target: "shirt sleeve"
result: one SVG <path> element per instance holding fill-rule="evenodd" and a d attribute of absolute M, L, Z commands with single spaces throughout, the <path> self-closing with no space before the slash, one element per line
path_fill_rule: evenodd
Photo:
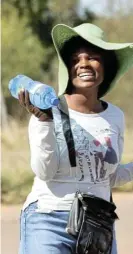
<path fill-rule="evenodd" d="M 111 188 L 112 188 L 116 187 L 121 186 L 131 181 L 133 181 L 133 162 L 129 162 L 131 163 L 123 164 L 119 164 L 116 169 L 116 171 L 112 174 L 110 176 L 110 182 Z M 123 152 L 124 138 L 125 123 L 124 114 L 122 114 L 122 118 L 120 122 L 120 129 L 118 142 L 119 150 L 119 162 L 121 162 L 122 152 Z"/>
<path fill-rule="evenodd" d="M 29 141 L 31 156 L 31 167 L 36 176 L 40 178 L 41 180 L 48 181 L 52 179 L 55 175 L 58 169 L 59 165 L 59 156 L 58 147 L 54 130 L 54 124 L 51 120 L 51 122 L 43 122 L 39 121 L 36 117 L 32 115 L 30 120 L 28 129 L 29 137 Z"/>

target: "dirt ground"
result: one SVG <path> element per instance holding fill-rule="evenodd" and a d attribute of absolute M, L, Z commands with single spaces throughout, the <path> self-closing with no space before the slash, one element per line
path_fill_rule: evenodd
<path fill-rule="evenodd" d="M 114 201 L 116 202 L 117 208 L 117 212 L 120 219 L 120 220 L 116 222 L 116 231 L 118 246 L 118 254 L 133 254 L 133 193 L 121 194 L 116 193 L 118 194 L 113 194 Z M 18 254 L 19 236 L 19 216 L 21 208 L 21 206 L 2 206 L 1 213 L 2 211 L 1 232 L 1 249 L 2 247 L 1 253 L 4 254 Z"/>

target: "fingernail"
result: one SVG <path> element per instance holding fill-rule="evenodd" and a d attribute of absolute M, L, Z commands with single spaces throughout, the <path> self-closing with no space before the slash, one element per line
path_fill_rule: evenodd
<path fill-rule="evenodd" d="M 18 93 L 23 92 L 26 90 L 24 88 L 20 88 L 18 92 Z"/>

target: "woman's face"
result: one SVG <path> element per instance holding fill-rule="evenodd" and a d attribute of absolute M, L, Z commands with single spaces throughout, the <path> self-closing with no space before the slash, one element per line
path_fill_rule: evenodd
<path fill-rule="evenodd" d="M 100 53 L 97 53 L 90 48 L 88 47 L 81 47 L 74 52 L 76 53 L 73 53 L 70 59 L 69 66 L 69 77 L 71 81 L 71 82 L 75 88 L 93 88 L 98 86 L 103 82 L 104 76 L 104 66 L 102 56 Z"/>

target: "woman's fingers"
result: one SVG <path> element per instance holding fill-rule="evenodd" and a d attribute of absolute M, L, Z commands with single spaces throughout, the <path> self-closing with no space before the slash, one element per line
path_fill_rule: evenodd
<path fill-rule="evenodd" d="M 26 89 L 25 91 L 25 103 L 26 107 L 29 107 L 31 104 L 29 97 L 29 93 Z"/>
<path fill-rule="evenodd" d="M 23 106 L 28 112 L 33 113 L 33 109 L 34 107 L 31 103 L 29 97 L 29 92 L 25 90 L 21 90 L 18 95 L 19 102 L 21 106 Z"/>
<path fill-rule="evenodd" d="M 21 106 L 25 107 L 25 92 L 26 91 L 22 90 L 18 93 L 18 96 L 19 102 Z"/>
<path fill-rule="evenodd" d="M 40 121 L 51 121 L 53 117 L 52 115 L 52 111 L 51 109 L 43 110 L 40 109 L 31 104 L 29 96 L 29 92 L 23 89 L 22 91 L 21 89 L 18 95 L 18 97 L 20 105 L 24 107 L 28 112 L 33 114 L 38 118 L 39 118 Z"/>

